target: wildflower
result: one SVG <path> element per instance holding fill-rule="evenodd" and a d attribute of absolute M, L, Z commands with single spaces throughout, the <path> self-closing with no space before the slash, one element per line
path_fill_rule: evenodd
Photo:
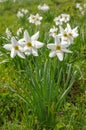
<path fill-rule="evenodd" d="M 39 32 L 38 32 L 32 36 L 30 37 L 26 29 L 24 32 L 24 38 L 19 40 L 18 43 L 24 47 L 24 52 L 26 55 L 30 55 L 31 54 L 35 56 L 39 56 L 38 55 L 37 49 L 41 48 L 44 44 L 44 43 L 37 41 L 37 40 L 39 36 Z"/>
<path fill-rule="evenodd" d="M 0 0 L 0 2 L 6 2 L 8 0 Z"/>
<path fill-rule="evenodd" d="M 28 12 L 28 10 L 26 9 L 20 9 L 22 10 L 18 11 L 17 16 L 19 18 L 23 18 Z"/>
<path fill-rule="evenodd" d="M 40 5 L 39 4 L 38 9 L 46 12 L 47 11 L 50 9 L 49 6 L 44 3 L 43 5 Z"/>
<path fill-rule="evenodd" d="M 19 18 L 25 17 L 24 16 L 24 14 L 20 11 L 18 11 L 17 16 Z"/>
<path fill-rule="evenodd" d="M 21 47 L 15 38 L 16 37 L 12 37 L 11 40 L 11 44 L 5 44 L 3 47 L 7 50 L 11 51 L 11 55 L 10 53 L 11 58 L 13 58 L 17 55 L 22 58 L 25 58 L 24 54 L 22 52 L 22 48 Z"/>
<path fill-rule="evenodd" d="M 61 21 L 62 21 L 66 23 L 70 20 L 70 15 L 66 14 L 61 14 Z"/>
<path fill-rule="evenodd" d="M 73 39 L 77 37 L 78 35 L 78 31 L 76 26 L 74 29 L 71 29 L 71 27 L 68 23 L 67 26 L 64 30 L 60 25 L 60 34 L 57 35 L 61 38 L 62 38 L 63 41 L 67 41 L 69 44 L 69 46 L 72 42 L 73 44 Z"/>
<path fill-rule="evenodd" d="M 50 36 L 55 37 L 57 34 L 58 27 L 57 29 L 54 25 L 53 28 L 50 29 L 49 34 Z"/>
<path fill-rule="evenodd" d="M 24 28 L 20 28 L 17 30 L 17 34 L 18 36 L 22 33 L 23 29 Z"/>
<path fill-rule="evenodd" d="M 59 17 L 55 17 L 54 20 L 55 24 L 58 25 L 62 25 L 62 23 L 61 16 L 57 16 Z"/>
<path fill-rule="evenodd" d="M 8 39 L 10 39 L 12 35 L 10 30 L 7 28 L 6 27 L 6 31 L 5 31 Z"/>
<path fill-rule="evenodd" d="M 57 35 L 55 38 L 55 43 L 48 44 L 47 47 L 47 48 L 51 49 L 51 51 L 49 55 L 50 58 L 51 56 L 51 58 L 55 56 L 57 56 L 60 61 L 64 60 L 63 59 L 64 53 L 73 53 L 71 51 L 66 48 L 68 47 L 66 43 L 65 45 L 65 42 L 61 41 L 59 37 Z M 63 43 L 62 44 L 62 42 L 63 42 Z"/>
<path fill-rule="evenodd" d="M 40 25 L 41 23 L 42 17 L 37 13 L 38 14 L 34 15 L 31 14 L 29 18 L 28 17 L 29 22 L 35 24 L 36 25 Z"/>

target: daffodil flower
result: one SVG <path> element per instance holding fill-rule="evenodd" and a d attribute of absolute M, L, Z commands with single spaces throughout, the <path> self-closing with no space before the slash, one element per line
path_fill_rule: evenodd
<path fill-rule="evenodd" d="M 58 34 L 58 38 L 59 36 L 63 41 L 67 41 L 70 46 L 71 42 L 72 44 L 75 37 L 76 38 L 78 35 L 78 31 L 76 26 L 74 29 L 71 29 L 71 27 L 68 23 L 67 26 L 64 30 L 60 25 L 60 34 Z"/>
<path fill-rule="evenodd" d="M 26 55 L 30 55 L 31 54 L 35 56 L 38 56 L 38 51 L 36 50 L 40 48 L 43 47 L 44 43 L 37 41 L 37 40 L 39 36 L 39 32 L 35 33 L 34 35 L 30 37 L 26 29 L 24 32 L 24 38 L 19 40 L 20 41 L 18 41 L 21 46 L 22 44 L 24 48 L 24 52 Z"/>
<path fill-rule="evenodd" d="M 63 44 L 58 37 L 57 35 L 55 38 L 55 43 L 48 44 L 47 47 L 49 49 L 51 49 L 51 51 L 49 55 L 50 58 L 51 56 L 51 58 L 55 56 L 57 56 L 60 61 L 64 60 L 63 59 L 64 53 L 73 53 L 71 51 L 66 48 L 68 47 L 67 44 L 64 42 Z"/>
<path fill-rule="evenodd" d="M 11 40 L 11 44 L 5 44 L 3 47 L 7 50 L 11 51 L 11 55 L 10 53 L 11 58 L 13 58 L 17 55 L 22 58 L 26 58 L 25 57 L 22 51 L 22 47 L 20 46 L 14 36 L 13 38 L 12 36 Z"/>

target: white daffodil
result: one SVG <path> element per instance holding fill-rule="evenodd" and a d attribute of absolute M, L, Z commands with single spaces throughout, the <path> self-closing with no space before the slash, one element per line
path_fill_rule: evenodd
<path fill-rule="evenodd" d="M 22 58 L 25 58 L 24 53 L 23 55 L 22 50 L 21 46 L 20 46 L 14 36 L 13 38 L 12 36 L 11 40 L 11 44 L 5 44 L 3 47 L 7 50 L 11 51 L 11 55 L 10 53 L 11 58 L 13 58 L 17 55 Z"/>
<path fill-rule="evenodd" d="M 57 35 L 58 27 L 57 29 L 54 25 L 53 28 L 51 28 L 49 32 L 49 36 L 55 37 Z"/>
<path fill-rule="evenodd" d="M 64 60 L 63 59 L 64 53 L 73 53 L 71 51 L 66 48 L 68 47 L 66 43 L 65 45 L 65 41 L 63 44 L 62 42 L 58 37 L 57 35 L 55 38 L 55 43 L 48 44 L 47 47 L 49 49 L 51 49 L 51 51 L 49 55 L 50 58 L 51 56 L 51 58 L 55 56 L 57 56 L 60 61 Z"/>
<path fill-rule="evenodd" d="M 31 14 L 29 18 L 28 17 L 29 22 L 35 24 L 36 25 L 40 25 L 41 23 L 42 17 L 37 13 L 38 14 L 34 15 Z"/>
<path fill-rule="evenodd" d="M 44 3 L 43 5 L 39 5 L 38 8 L 40 10 L 41 10 L 45 12 L 49 10 L 50 9 L 49 6 Z"/>
<path fill-rule="evenodd" d="M 70 15 L 66 14 L 61 14 L 61 21 L 62 21 L 66 23 L 70 20 Z"/>
<path fill-rule="evenodd" d="M 17 30 L 17 34 L 18 36 L 22 33 L 23 29 L 24 28 L 20 28 Z"/>
<path fill-rule="evenodd" d="M 63 23 L 61 19 L 61 16 L 57 16 L 59 17 L 55 17 L 54 20 L 55 24 L 58 25 L 62 25 Z"/>
<path fill-rule="evenodd" d="M 35 33 L 34 35 L 30 37 L 26 29 L 24 32 L 24 38 L 18 41 L 18 43 L 24 47 L 24 52 L 26 55 L 30 55 L 31 54 L 35 56 L 38 56 L 38 52 L 37 49 L 41 48 L 44 44 L 44 43 L 37 41 L 37 40 L 39 36 L 39 32 Z"/>
<path fill-rule="evenodd" d="M 62 38 L 63 41 L 67 41 L 70 46 L 71 42 L 72 44 L 74 39 L 75 38 L 78 36 L 78 32 L 77 28 L 79 27 L 75 27 L 74 29 L 71 29 L 71 27 L 68 23 L 67 26 L 64 30 L 60 25 L 60 34 L 57 35 L 61 38 Z"/>
<path fill-rule="evenodd" d="M 5 31 L 8 39 L 9 39 L 13 36 L 12 35 L 11 31 L 7 28 L 6 27 L 6 31 Z"/>

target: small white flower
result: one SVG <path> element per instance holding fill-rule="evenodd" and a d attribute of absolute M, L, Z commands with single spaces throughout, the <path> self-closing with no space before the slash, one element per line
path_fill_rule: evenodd
<path fill-rule="evenodd" d="M 38 14 L 34 15 L 31 14 L 29 18 L 28 17 L 29 22 L 35 24 L 36 25 L 40 25 L 41 23 L 42 17 L 37 13 Z"/>
<path fill-rule="evenodd" d="M 66 23 L 70 20 L 70 15 L 66 14 L 61 14 L 61 21 L 62 21 Z"/>
<path fill-rule="evenodd" d="M 8 0 L 0 0 L 0 2 L 6 2 Z"/>
<path fill-rule="evenodd" d="M 61 19 L 61 16 L 57 16 L 59 17 L 55 17 L 54 20 L 55 24 L 58 25 L 62 25 L 63 23 Z"/>
<path fill-rule="evenodd" d="M 62 38 L 63 41 L 67 41 L 70 46 L 71 42 L 72 44 L 74 39 L 75 38 L 78 36 L 78 32 L 77 28 L 79 27 L 75 27 L 74 29 L 71 29 L 71 27 L 68 23 L 67 26 L 64 30 L 60 25 L 60 34 L 57 35 L 61 38 Z"/>
<path fill-rule="evenodd" d="M 51 58 L 55 56 L 57 56 L 60 61 L 64 60 L 63 59 L 64 53 L 73 53 L 71 51 L 66 48 L 68 47 L 66 43 L 65 45 L 65 41 L 63 44 L 61 40 L 60 42 L 60 40 L 57 35 L 55 38 L 55 43 L 48 44 L 47 47 L 49 49 L 51 49 L 51 51 L 49 55 L 50 58 L 51 56 Z"/>
<path fill-rule="evenodd" d="M 12 35 L 10 30 L 7 28 L 6 27 L 6 31 L 5 31 L 8 39 L 10 39 Z"/>
<path fill-rule="evenodd" d="M 26 29 L 24 32 L 24 38 L 18 41 L 18 43 L 24 47 L 24 52 L 26 55 L 30 55 L 31 54 L 35 56 L 38 56 L 38 51 L 36 50 L 40 48 L 43 47 L 44 43 L 37 41 L 37 40 L 39 36 L 39 32 L 35 33 L 34 35 L 30 37 Z"/>
<path fill-rule="evenodd" d="M 17 16 L 19 18 L 23 18 L 28 12 L 28 10 L 26 9 L 22 9 L 18 11 Z"/>
<path fill-rule="evenodd" d="M 28 12 L 28 10 L 26 9 L 21 9 L 21 12 L 26 15 Z"/>
<path fill-rule="evenodd" d="M 20 28 L 17 30 L 17 34 L 18 36 L 22 33 L 23 29 L 24 28 Z"/>
<path fill-rule="evenodd" d="M 49 10 L 50 9 L 49 6 L 44 3 L 43 5 L 39 5 L 38 8 L 40 10 L 41 10 L 45 12 Z"/>
<path fill-rule="evenodd" d="M 49 34 L 50 36 L 55 37 L 57 35 L 58 27 L 57 29 L 54 25 L 53 28 L 50 29 Z"/>
<path fill-rule="evenodd" d="M 17 16 L 19 18 L 25 17 L 24 16 L 24 14 L 20 11 L 18 11 Z"/>
<path fill-rule="evenodd" d="M 11 40 L 11 44 L 5 44 L 3 47 L 7 50 L 11 51 L 11 55 L 10 53 L 11 58 L 13 58 L 17 55 L 22 58 L 25 58 L 24 54 L 22 52 L 22 48 L 21 47 L 15 38 L 16 37 L 12 37 Z"/>
<path fill-rule="evenodd" d="M 85 8 L 86 8 L 86 3 L 82 6 Z"/>

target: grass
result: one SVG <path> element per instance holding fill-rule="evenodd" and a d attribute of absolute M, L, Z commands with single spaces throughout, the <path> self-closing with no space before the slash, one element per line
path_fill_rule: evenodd
<path fill-rule="evenodd" d="M 18 130 L 16 129 L 25 130 L 40 130 L 40 126 L 38 121 L 36 117 L 33 113 L 30 107 L 26 105 L 26 103 L 23 99 L 29 97 L 24 93 L 28 93 L 28 88 L 24 87 L 23 89 L 22 86 L 26 85 L 28 77 L 25 77 L 25 75 L 22 71 L 23 74 L 21 79 L 19 76 L 22 73 L 18 71 L 20 67 L 21 68 L 23 69 L 25 64 L 24 64 L 22 60 L 17 59 L 17 58 L 10 60 L 9 53 L 7 56 L 6 51 L 3 50 L 2 45 L 5 44 L 6 40 L 2 39 L 2 35 L 6 37 L 5 30 L 8 27 L 12 32 L 15 36 L 18 28 L 23 26 L 25 30 L 26 29 L 30 30 L 30 35 L 32 35 L 34 31 L 35 26 L 34 25 L 30 25 L 25 19 L 21 20 L 18 19 L 16 15 L 19 10 L 20 9 L 25 8 L 29 10 L 28 17 L 31 13 L 35 15 L 38 11 L 37 7 L 40 2 L 39 0 L 31 0 L 27 1 L 27 0 L 20 2 L 20 1 L 13 3 L 13 2 L 9 0 L 8 2 L 4 3 L 0 3 L 0 35 L 0 53 L 4 56 L 0 55 L 0 116 L 0 129 L 3 130 Z M 86 1 L 71 0 L 70 2 L 67 0 L 47 0 L 45 1 L 41 1 L 49 5 L 51 9 L 46 15 L 43 12 L 39 11 L 39 13 L 43 16 L 44 16 L 43 24 L 39 28 L 40 32 L 40 36 L 39 40 L 42 41 L 47 44 L 48 42 L 52 42 L 52 38 L 50 38 L 49 37 L 47 33 L 49 30 L 53 25 L 54 24 L 53 19 L 55 17 L 63 12 L 67 13 L 71 15 L 71 19 L 70 24 L 71 22 L 72 27 L 78 26 L 79 30 L 79 36 L 76 40 L 75 38 L 75 43 L 73 47 L 70 48 L 73 50 L 73 55 L 69 56 L 70 60 L 68 62 L 72 63 L 73 67 L 73 71 L 77 70 L 77 75 L 76 80 L 73 85 L 67 97 L 63 100 L 63 105 L 59 110 L 56 117 L 57 119 L 57 124 L 54 129 L 55 130 L 85 130 L 86 128 L 86 84 L 86 71 L 85 73 L 86 67 L 86 55 L 85 51 L 86 45 L 85 40 L 86 42 L 86 26 L 85 21 L 86 23 L 85 15 L 82 16 L 76 9 L 75 11 L 75 3 L 79 2 L 83 5 Z M 44 59 L 43 64 L 49 52 L 45 50 L 42 51 L 45 52 Z M 34 61 L 38 62 L 33 59 L 29 59 L 32 64 Z M 43 55 L 41 51 L 38 52 L 42 55 L 41 59 Z M 35 74 L 34 77 L 38 80 Z M 40 59 L 40 65 L 42 65 L 41 61 Z M 8 61 L 10 62 L 6 62 L 6 58 Z M 21 67 L 19 64 L 21 61 Z M 49 38 L 48 41 L 47 42 L 47 38 Z M 53 104 L 51 106 L 53 109 Z M 42 129 L 45 130 L 45 128 Z M 34 64 L 33 67 L 34 69 Z"/>

